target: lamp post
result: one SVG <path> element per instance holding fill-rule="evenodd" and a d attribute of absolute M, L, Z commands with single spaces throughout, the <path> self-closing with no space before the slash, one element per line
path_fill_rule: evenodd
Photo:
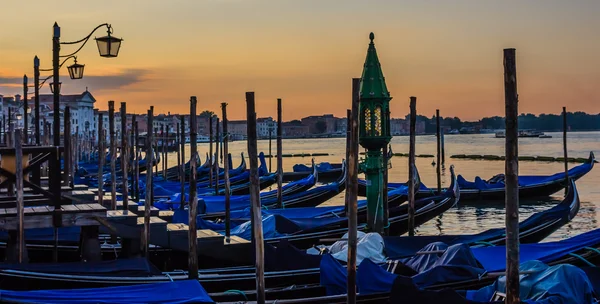
<path fill-rule="evenodd" d="M 359 144 L 367 150 L 366 159 L 360 164 L 361 170 L 365 173 L 367 181 L 367 225 L 373 232 L 382 233 L 387 223 L 384 223 L 383 197 L 382 193 L 384 161 L 382 155 L 382 150 L 391 140 L 389 121 L 389 102 L 391 98 L 385 82 L 374 44 L 374 34 L 370 33 L 370 41 L 361 79 L 360 90 L 359 117 Z"/>
<path fill-rule="evenodd" d="M 23 75 L 23 99 L 24 131 L 24 135 L 23 140 L 26 145 L 28 142 L 28 112 L 29 108 L 28 105 L 28 79 L 27 75 Z"/>
<path fill-rule="evenodd" d="M 50 85 L 53 93 L 54 117 L 53 116 L 54 124 L 53 130 L 54 132 L 54 146 L 60 146 L 60 116 L 59 112 L 60 100 L 60 85 L 59 68 L 65 63 L 68 58 L 75 58 L 75 63 L 68 68 L 71 79 L 81 79 L 83 76 L 84 65 L 78 64 L 75 56 L 89 40 L 95 31 L 102 27 L 106 27 L 108 35 L 100 38 L 95 38 L 100 56 L 110 58 L 117 57 L 120 47 L 122 39 L 111 36 L 112 32 L 112 28 L 110 24 L 106 23 L 99 25 L 95 28 L 85 37 L 79 40 L 71 42 L 60 42 L 61 37 L 60 28 L 55 21 L 53 28 L 53 64 L 52 73 L 53 83 Z M 76 44 L 82 44 L 74 53 L 66 55 L 60 55 L 61 45 L 73 45 Z M 60 64 L 60 58 L 67 58 Z"/>

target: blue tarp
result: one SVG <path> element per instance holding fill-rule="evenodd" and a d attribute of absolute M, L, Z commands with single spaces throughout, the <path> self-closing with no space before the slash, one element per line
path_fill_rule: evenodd
<path fill-rule="evenodd" d="M 538 304 L 566 304 L 570 303 L 587 304 L 595 303 L 593 295 L 593 289 L 590 281 L 584 271 L 572 265 L 562 264 L 550 267 L 538 261 L 528 261 L 520 265 L 520 272 L 532 272 L 534 273 L 520 275 L 520 297 L 525 303 Z M 493 284 L 476 291 L 471 291 L 467 292 L 467 299 L 478 301 L 485 301 L 490 299 L 495 291 L 506 292 L 506 277 L 501 277 Z"/>
<path fill-rule="evenodd" d="M 265 264 L 265 270 L 270 271 L 276 271 L 291 270 L 304 269 L 319 268 L 322 255 L 317 255 L 307 254 L 305 250 L 300 250 L 291 245 L 287 240 L 282 240 L 275 246 L 269 244 L 265 244 L 265 254 L 264 258 Z"/>
<path fill-rule="evenodd" d="M 133 276 L 148 276 L 162 273 L 148 262 L 147 258 L 132 258 L 130 259 L 120 259 L 95 262 L 80 262 L 58 263 L 28 263 L 22 264 L 0 263 L 0 269 L 5 270 L 16 270 L 33 272 L 65 274 L 96 275 L 110 275 Z"/>
<path fill-rule="evenodd" d="M 477 176 L 473 182 L 465 180 L 461 175 L 458 175 L 457 179 L 460 189 L 476 189 L 480 190 L 497 189 L 502 189 L 506 186 L 503 181 L 495 182 L 487 182 Z M 549 176 L 519 176 L 519 186 L 528 186 L 562 180 L 564 180 L 565 176 L 564 172 L 560 172 Z M 591 170 L 593 166 L 593 163 L 585 163 L 569 169 L 568 174 L 570 178 L 577 178 L 582 176 Z"/>
<path fill-rule="evenodd" d="M 534 244 L 520 244 L 520 261 L 523 262 L 534 260 L 538 260 L 544 262 L 548 262 L 554 260 L 567 254 L 588 247 L 596 245 L 600 242 L 600 229 L 596 229 L 586 233 L 578 235 L 574 237 L 560 241 Z M 473 253 L 477 259 L 487 271 L 500 271 L 504 269 L 505 265 L 505 246 L 472 248 Z"/>
<path fill-rule="evenodd" d="M 333 165 L 328 162 L 320 162 L 322 163 L 316 165 L 317 172 L 326 172 L 334 169 L 338 169 L 341 168 L 341 165 Z M 312 172 L 313 170 L 312 166 L 308 166 L 303 164 L 295 164 L 293 167 L 293 172 Z"/>
<path fill-rule="evenodd" d="M 186 280 L 174 282 L 147 284 L 129 286 L 101 288 L 75 289 L 50 290 L 28 291 L 0 291 L 0 300 L 8 302 L 29 303 L 109 303 L 113 304 L 126 303 L 214 303 L 207 293 L 197 280 Z"/>
<path fill-rule="evenodd" d="M 343 217 L 317 218 L 287 218 L 281 215 L 275 214 L 262 215 L 263 233 L 265 239 L 275 238 L 304 231 L 312 231 L 325 229 L 326 227 L 339 224 L 343 224 L 347 222 L 347 218 Z M 252 234 L 251 221 L 246 220 L 244 221 L 232 221 L 231 234 L 245 239 L 250 240 Z M 225 227 L 225 223 L 217 223 L 197 217 L 197 224 L 199 229 L 209 229 L 224 233 Z M 188 210 L 175 210 L 172 222 L 187 224 L 189 223 Z"/>
<path fill-rule="evenodd" d="M 463 243 L 472 245 L 480 242 L 484 242 L 491 239 L 503 238 L 505 232 L 505 228 L 496 228 L 487 230 L 481 233 L 472 235 L 453 235 L 431 236 L 398 237 L 396 236 L 384 237 L 386 253 L 390 259 L 397 259 L 412 256 L 416 252 L 429 244 L 436 242 L 442 242 L 448 245 Z M 538 226 L 541 223 L 552 222 L 557 219 L 568 220 L 570 212 L 570 201 L 564 201 L 559 204 L 547 210 L 535 214 L 519 224 L 519 230 L 525 231 Z"/>

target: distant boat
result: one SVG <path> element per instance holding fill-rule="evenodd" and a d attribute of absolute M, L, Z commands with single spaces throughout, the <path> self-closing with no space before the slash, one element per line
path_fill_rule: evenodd
<path fill-rule="evenodd" d="M 547 135 L 542 132 L 530 130 L 520 130 L 518 133 L 518 137 L 521 138 L 535 137 L 540 138 L 552 138 L 552 136 L 551 135 Z M 495 138 L 505 138 L 505 131 L 500 131 L 495 133 Z"/>
<path fill-rule="evenodd" d="M 208 136 L 198 135 L 197 134 L 197 138 L 196 142 L 199 143 L 208 143 L 210 140 Z M 186 137 L 186 143 L 190 143 L 190 137 Z"/>

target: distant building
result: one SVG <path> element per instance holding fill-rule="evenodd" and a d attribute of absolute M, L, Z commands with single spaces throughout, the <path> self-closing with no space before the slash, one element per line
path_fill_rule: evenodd
<path fill-rule="evenodd" d="M 282 124 L 282 137 L 289 138 L 307 137 L 310 133 L 309 130 L 309 126 L 303 125 L 302 123 L 296 122 L 285 122 L 283 123 Z"/>
<path fill-rule="evenodd" d="M 277 131 L 277 125 L 276 121 L 271 118 L 273 117 L 269 117 L 265 118 L 258 118 L 256 122 L 258 124 L 256 125 L 257 131 L 257 137 L 260 138 L 269 138 L 269 133 L 271 132 L 272 137 L 276 137 Z"/>
<path fill-rule="evenodd" d="M 314 135 L 321 134 L 331 134 L 335 133 L 339 130 L 338 123 L 339 118 L 334 117 L 332 114 L 325 114 L 327 115 L 316 116 L 312 116 L 306 117 L 301 119 L 302 124 L 309 127 L 309 133 Z M 345 127 L 343 131 L 345 133 Z"/>
<path fill-rule="evenodd" d="M 247 138 L 247 122 L 244 120 L 229 120 L 228 123 L 228 131 L 231 136 L 231 140 L 242 140 Z"/>
<path fill-rule="evenodd" d="M 407 115 L 407 119 L 395 118 L 390 118 L 390 131 L 392 136 L 402 135 L 406 135 L 410 134 L 410 121 Z M 417 121 L 415 125 L 415 134 L 425 134 L 426 123 L 423 121 Z"/>

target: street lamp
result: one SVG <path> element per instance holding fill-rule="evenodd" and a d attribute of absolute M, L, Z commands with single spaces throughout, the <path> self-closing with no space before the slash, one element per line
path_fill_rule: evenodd
<path fill-rule="evenodd" d="M 382 150 L 391 140 L 389 124 L 389 102 L 391 98 L 388 91 L 374 44 L 374 34 L 370 33 L 370 41 L 361 79 L 360 88 L 359 117 L 359 144 L 367 150 L 366 159 L 360 166 L 367 178 L 367 224 L 373 232 L 382 233 L 385 225 L 384 220 L 384 206 L 380 189 L 383 182 L 383 173 L 384 163 L 382 155 Z"/>
<path fill-rule="evenodd" d="M 112 57 L 117 57 L 120 47 L 122 39 L 111 36 L 112 29 L 109 24 L 108 29 L 108 35 L 100 38 L 95 38 L 98 48 L 100 56 L 109 58 Z"/>
<path fill-rule="evenodd" d="M 51 83 L 49 84 L 51 92 L 54 93 L 55 91 L 60 92 L 61 88 L 61 84 L 63 83 L 59 82 L 58 82 L 57 86 L 53 83 Z M 55 87 L 57 87 L 58 90 L 55 89 Z"/>
<path fill-rule="evenodd" d="M 103 27 L 107 28 L 108 35 L 100 38 L 96 38 L 99 53 L 101 57 L 117 57 L 121 45 L 122 39 L 118 38 L 112 36 L 112 26 L 107 23 L 101 24 L 96 27 L 85 37 L 79 40 L 70 42 L 61 42 L 60 39 L 61 36 L 60 29 L 56 21 L 53 26 L 53 64 L 52 73 L 53 83 L 58 84 L 53 91 L 53 101 L 54 109 L 53 122 L 54 136 L 53 141 L 54 146 L 60 146 L 60 115 L 59 111 L 60 101 L 60 81 L 59 70 L 62 65 L 71 57 L 75 59 L 75 55 L 83 48 L 95 31 Z M 68 67 L 71 79 L 82 79 L 84 66 L 85 65 L 77 64 L 76 59 L 74 64 Z M 67 55 L 60 55 L 61 45 L 80 45 L 76 51 Z M 64 62 L 59 64 L 60 58 L 66 58 Z"/>
<path fill-rule="evenodd" d="M 83 77 L 84 67 L 86 65 L 78 64 L 76 59 L 75 57 L 75 61 L 74 64 L 67 67 L 69 74 L 71 79 L 80 79 Z"/>

